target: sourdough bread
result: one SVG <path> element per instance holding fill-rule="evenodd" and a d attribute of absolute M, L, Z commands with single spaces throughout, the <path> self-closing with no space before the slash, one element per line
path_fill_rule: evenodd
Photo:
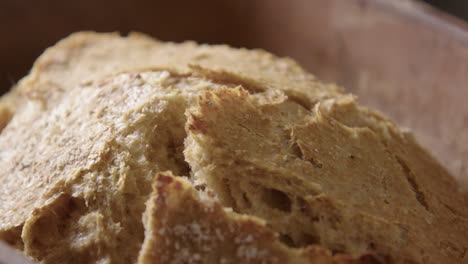
<path fill-rule="evenodd" d="M 411 134 L 402 131 L 388 119 L 356 103 L 356 98 L 333 85 L 322 83 L 291 60 L 279 58 L 260 50 L 235 49 L 224 46 L 164 43 L 136 33 L 128 36 L 83 32 L 72 35 L 47 50 L 36 62 L 30 74 L 0 100 L 0 228 L 0 238 L 32 258 L 47 263 L 468 263 L 468 205 L 455 180 L 428 152 L 417 144 Z"/>

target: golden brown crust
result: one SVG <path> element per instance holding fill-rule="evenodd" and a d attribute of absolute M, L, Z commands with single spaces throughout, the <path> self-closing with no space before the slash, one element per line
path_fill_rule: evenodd
<path fill-rule="evenodd" d="M 0 148 L 2 152 L 0 179 L 1 202 L 0 207 L 0 237 L 24 250 L 28 255 L 48 263 L 110 261 L 114 263 L 129 263 L 135 260 L 144 235 L 141 217 L 146 199 L 151 189 L 150 184 L 154 173 L 163 170 L 170 170 L 182 174 L 187 173 L 187 166 L 183 164 L 182 150 L 185 133 L 183 128 L 185 123 L 184 112 L 186 102 L 201 89 L 216 89 L 217 85 L 195 77 L 180 78 L 165 71 L 121 74 L 101 81 L 93 85 L 70 90 L 56 107 L 41 111 L 42 105 L 33 100 L 17 114 L 2 132 L 0 139 Z"/>
<path fill-rule="evenodd" d="M 278 234 L 271 231 L 264 220 L 251 216 L 241 215 L 224 208 L 210 197 L 200 198 L 198 193 L 189 181 L 179 177 L 175 177 L 169 172 L 157 174 L 153 186 L 153 192 L 147 203 L 147 208 L 144 216 L 145 228 L 145 241 L 139 256 L 139 263 L 143 264 L 158 263 L 221 263 L 226 264 L 233 263 L 292 263 L 337 264 L 343 263 L 355 264 L 378 263 L 376 259 L 369 255 L 353 258 L 339 254 L 334 256 L 330 251 L 321 247 L 312 245 L 298 249 L 288 247 L 279 241 Z"/>
<path fill-rule="evenodd" d="M 290 106 L 284 101 L 275 101 L 258 105 L 254 97 L 242 89 L 224 89 L 207 93 L 200 99 L 199 104 L 188 112 L 188 125 L 189 133 L 186 157 L 199 178 L 218 194 L 222 203 L 232 207 L 237 211 L 265 219 L 272 228 L 287 238 L 293 246 L 303 246 L 313 242 L 335 251 L 358 255 L 372 252 L 392 263 L 404 263 L 410 261 L 421 263 L 457 262 L 464 258 L 467 242 L 466 238 L 468 222 L 464 215 L 467 211 L 455 181 L 420 148 L 385 119 L 356 105 L 351 97 L 332 99 L 317 104 L 312 114 Z M 461 211 L 450 212 L 450 208 L 445 206 L 447 199 Z M 451 239 L 445 234 L 460 234 L 456 239 Z M 442 243 L 450 245 L 450 249 L 442 247 Z"/>
<path fill-rule="evenodd" d="M 220 46 L 162 43 L 139 33 L 123 38 L 115 34 L 85 32 L 72 35 L 46 51 L 36 62 L 30 75 L 24 78 L 12 92 L 0 101 L 0 177 L 0 238 L 44 263 L 78 263 L 93 262 L 132 263 L 138 260 L 143 263 L 211 263 L 223 259 L 229 263 L 285 263 L 468 263 L 468 213 L 463 195 L 454 180 L 409 134 L 402 133 L 390 120 L 356 104 L 355 99 L 334 86 L 321 83 L 289 59 L 280 59 L 263 51 L 251 51 Z M 188 254 L 176 249 L 176 245 L 186 247 Z M 143 226 L 142 217 L 147 205 Z M 224 239 L 220 241 L 217 229 Z"/>
<path fill-rule="evenodd" d="M 132 33 L 126 38 L 121 37 L 114 33 L 102 34 L 91 32 L 79 32 L 72 35 L 45 51 L 43 55 L 36 61 L 30 74 L 19 83 L 18 89 L 28 96 L 42 100 L 49 103 L 58 100 L 62 94 L 78 85 L 123 71 L 151 67 L 171 69 L 180 73 L 191 73 L 197 70 L 205 75 L 216 72 L 210 76 L 220 80 L 230 80 L 234 78 L 243 82 L 257 83 L 260 89 L 278 89 L 283 90 L 298 98 L 306 97 L 305 102 L 314 102 L 321 98 L 341 93 L 340 89 L 333 85 L 324 84 L 316 81 L 315 77 L 305 71 L 292 60 L 285 58 L 278 58 L 262 50 L 234 49 L 224 45 L 213 46 L 199 45 L 193 42 L 187 42 L 179 44 L 159 42 L 141 33 Z"/>

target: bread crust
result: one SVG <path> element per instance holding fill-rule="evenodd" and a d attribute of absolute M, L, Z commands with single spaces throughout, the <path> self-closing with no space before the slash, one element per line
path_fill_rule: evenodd
<path fill-rule="evenodd" d="M 36 61 L 32 70 L 11 92 L 0 100 L 0 203 L 0 238 L 29 256 L 44 263 L 267 263 L 468 263 L 468 213 L 465 199 L 453 177 L 409 134 L 381 115 L 358 104 L 355 98 L 334 85 L 322 83 L 290 59 L 278 58 L 264 51 L 204 45 L 189 42 L 180 44 L 159 42 L 136 32 L 125 38 L 115 34 L 80 32 L 72 35 L 50 48 Z"/>

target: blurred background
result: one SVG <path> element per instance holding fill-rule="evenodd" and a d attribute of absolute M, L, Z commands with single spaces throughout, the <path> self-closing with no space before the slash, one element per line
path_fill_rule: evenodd
<path fill-rule="evenodd" d="M 313 30 L 315 4 L 308 5 L 301 1 L 293 0 L 291 4 L 279 1 L 219 0 L 186 1 L 182 0 L 161 1 L 127 1 L 123 0 L 103 1 L 86 0 L 80 1 L 62 1 L 58 0 L 42 1 L 18 0 L 0 0 L 0 33 L 2 37 L 0 44 L 0 93 L 2 93 L 27 73 L 33 62 L 44 50 L 72 32 L 81 30 L 110 31 L 118 31 L 125 34 L 131 31 L 141 31 L 163 40 L 172 41 L 194 40 L 209 43 L 226 43 L 237 47 L 262 48 L 278 53 L 291 56 L 288 52 L 278 48 L 273 44 L 262 45 L 259 34 L 277 34 L 275 42 L 287 37 L 291 30 Z M 468 0 L 424 0 L 429 4 L 463 18 L 468 16 Z M 300 13 L 309 12 L 309 21 L 302 21 L 301 28 L 293 29 L 285 27 L 289 16 L 295 16 L 289 12 L 300 5 L 309 8 Z M 259 20 L 265 19 L 264 16 L 268 16 L 268 25 L 261 25 L 265 28 L 256 28 Z M 330 5 L 322 0 L 323 5 Z M 366 1 L 359 1 L 363 6 Z M 391 2 L 396 0 L 382 0 Z"/>
<path fill-rule="evenodd" d="M 281 56 L 290 56 L 323 80 L 336 83 L 359 96 L 361 102 L 388 114 L 401 125 L 412 129 L 421 143 L 425 146 L 464 183 L 468 186 L 468 124 L 468 107 L 465 101 L 468 95 L 468 28 L 463 19 L 468 17 L 468 0 L 290 0 L 286 1 L 260 0 L 207 0 L 189 1 L 177 0 L 165 1 L 91 0 L 71 1 L 55 0 L 43 1 L 21 0 L 0 0 L 0 91 L 6 91 L 28 72 L 33 62 L 45 49 L 71 33 L 79 30 L 118 31 L 124 35 L 131 31 L 141 31 L 164 41 L 175 41 L 194 40 L 205 43 L 224 43 L 237 47 L 262 48 Z"/>

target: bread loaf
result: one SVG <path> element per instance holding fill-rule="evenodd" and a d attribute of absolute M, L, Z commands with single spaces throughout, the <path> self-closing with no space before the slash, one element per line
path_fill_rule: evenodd
<path fill-rule="evenodd" d="M 468 263 L 468 217 L 467 202 L 454 179 L 408 132 L 403 132 L 387 118 L 356 103 L 356 98 L 333 85 L 322 83 L 291 60 L 277 57 L 260 50 L 235 49 L 224 46 L 164 43 L 137 33 L 124 38 L 119 35 L 83 32 L 72 35 L 50 48 L 36 61 L 30 73 L 0 101 L 0 238 L 33 259 L 45 263 Z"/>

